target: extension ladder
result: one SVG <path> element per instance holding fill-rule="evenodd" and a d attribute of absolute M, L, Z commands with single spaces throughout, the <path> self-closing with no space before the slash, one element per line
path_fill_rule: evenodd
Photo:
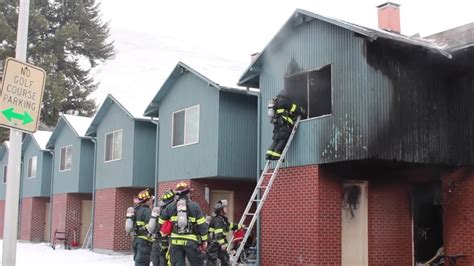
<path fill-rule="evenodd" d="M 238 260 L 251 233 L 256 221 L 257 220 L 275 179 L 277 177 L 279 169 L 284 161 L 287 151 L 290 146 L 297 129 L 300 122 L 300 117 L 298 117 L 292 130 L 291 134 L 279 160 L 273 170 L 271 168 L 273 161 L 267 160 L 263 171 L 257 183 L 254 191 L 247 205 L 239 224 L 243 224 L 249 216 L 252 220 L 246 229 L 245 235 L 242 241 L 238 244 L 239 246 L 235 254 L 230 254 L 231 245 L 228 244 L 227 251 L 230 255 L 230 260 L 232 263 L 232 265 L 236 265 Z M 265 180 L 269 175 L 270 178 L 267 184 L 264 184 Z M 255 206 L 255 212 L 250 212 L 252 206 Z M 229 243 L 233 243 L 233 237 L 232 237 Z M 260 193 L 264 193 L 263 194 L 260 199 Z"/>
<path fill-rule="evenodd" d="M 92 225 L 91 223 L 87 232 L 84 240 L 82 246 L 83 249 L 90 249 L 92 246 Z"/>

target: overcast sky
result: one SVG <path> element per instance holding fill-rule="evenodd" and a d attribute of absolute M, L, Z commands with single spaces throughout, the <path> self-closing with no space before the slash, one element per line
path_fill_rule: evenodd
<path fill-rule="evenodd" d="M 228 86 L 234 86 L 238 79 L 250 62 L 249 54 L 262 50 L 296 8 L 302 8 L 316 13 L 373 28 L 377 28 L 377 12 L 375 7 L 385 1 L 367 0 L 276 0 L 236 0 L 232 1 L 220 0 L 201 0 L 197 1 L 161 0 L 100 0 L 104 21 L 110 22 L 111 32 L 117 52 L 116 58 L 95 69 L 94 76 L 100 84 L 98 91 L 93 95 L 100 105 L 107 94 L 111 93 L 126 105 L 139 110 L 144 110 L 178 61 L 182 61 L 217 83 Z M 411 35 L 418 33 L 424 36 L 469 23 L 474 21 L 474 0 L 399 0 L 395 2 L 401 5 L 401 22 L 402 34 Z"/>

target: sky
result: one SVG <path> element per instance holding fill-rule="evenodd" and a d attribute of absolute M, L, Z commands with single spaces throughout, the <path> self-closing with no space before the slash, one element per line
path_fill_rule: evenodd
<path fill-rule="evenodd" d="M 261 51 L 298 7 L 318 14 L 373 28 L 377 28 L 377 13 L 376 6 L 385 2 L 380 0 L 272 0 L 237 0 L 233 1 L 216 0 L 183 1 L 177 0 L 98 0 L 101 4 L 103 21 L 110 22 L 111 38 L 115 43 L 116 53 L 114 58 L 94 69 L 92 73 L 100 88 L 92 95 L 99 106 L 109 92 L 125 105 L 135 109 L 130 111 L 142 112 L 152 99 L 177 63 L 181 61 L 198 71 L 205 76 L 222 85 L 235 87 L 240 76 L 250 63 L 250 54 Z M 418 34 L 425 36 L 469 23 L 474 22 L 474 0 L 397 0 L 396 3 L 401 4 L 401 24 L 402 34 L 409 35 Z"/>

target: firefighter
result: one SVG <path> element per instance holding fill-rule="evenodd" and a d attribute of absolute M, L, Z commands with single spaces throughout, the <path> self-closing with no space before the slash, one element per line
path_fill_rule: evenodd
<path fill-rule="evenodd" d="M 268 114 L 270 121 L 274 126 L 272 139 L 273 141 L 266 153 L 266 160 L 279 160 L 289 138 L 295 122 L 298 116 L 301 116 L 305 114 L 305 110 L 301 107 L 300 107 L 290 98 L 287 90 L 281 90 L 277 95 L 277 96 L 270 100 L 268 104 Z"/>
<path fill-rule="evenodd" d="M 191 265 L 196 266 L 200 266 L 204 264 L 204 255 L 201 253 L 207 249 L 208 231 L 208 226 L 205 218 L 198 204 L 190 200 L 189 196 L 191 189 L 186 182 L 180 182 L 176 187 L 176 191 L 177 199 L 166 207 L 161 213 L 159 220 L 158 227 L 163 226 L 167 221 L 171 221 L 173 224 L 170 242 L 171 240 L 170 248 L 171 264 L 174 266 L 184 266 L 186 257 Z"/>
<path fill-rule="evenodd" d="M 152 206 L 154 197 L 148 188 L 138 193 L 137 197 L 134 199 L 135 207 L 129 207 L 126 214 L 127 218 L 125 227 L 126 231 L 134 236 L 133 243 L 133 247 L 135 266 L 141 266 L 150 265 L 150 255 L 152 247 L 153 239 L 149 234 L 146 227 L 151 217 L 151 211 L 150 207 Z"/>
<path fill-rule="evenodd" d="M 169 263 L 169 239 L 171 232 L 172 227 L 171 222 L 162 226 L 160 231 L 157 230 L 157 220 L 160 214 L 168 205 L 174 201 L 175 194 L 172 189 L 164 193 L 159 201 L 158 206 L 153 208 L 150 221 L 147 227 L 148 232 L 153 235 L 155 240 L 152 247 L 151 254 L 151 260 L 154 266 L 167 266 Z"/>
<path fill-rule="evenodd" d="M 243 226 L 239 224 L 229 223 L 228 218 L 226 217 L 228 201 L 226 200 L 221 200 L 216 203 L 214 207 L 214 211 L 215 215 L 211 221 L 209 227 L 209 231 L 211 243 L 210 243 L 208 255 L 208 265 L 217 265 L 217 258 L 219 259 L 222 266 L 226 266 L 229 265 L 229 255 L 226 250 L 228 245 L 227 240 L 228 232 L 231 230 L 240 230 Z"/>

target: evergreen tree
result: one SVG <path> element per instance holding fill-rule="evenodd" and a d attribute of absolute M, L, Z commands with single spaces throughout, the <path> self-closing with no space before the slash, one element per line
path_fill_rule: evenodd
<path fill-rule="evenodd" d="M 109 41 L 109 24 L 101 21 L 99 6 L 94 0 L 35 0 L 30 2 L 30 10 L 27 57 L 28 62 L 45 69 L 47 73 L 46 85 L 43 100 L 44 105 L 41 114 L 41 121 L 48 126 L 55 126 L 60 113 L 66 113 L 87 116 L 92 116 L 96 108 L 94 99 L 88 99 L 89 95 L 97 88 L 97 84 L 90 75 L 90 71 L 100 63 L 112 57 L 114 53 L 113 42 Z M 0 60 L 4 60 L 7 56 L 15 56 L 16 33 L 18 18 L 18 0 L 0 0 Z"/>

